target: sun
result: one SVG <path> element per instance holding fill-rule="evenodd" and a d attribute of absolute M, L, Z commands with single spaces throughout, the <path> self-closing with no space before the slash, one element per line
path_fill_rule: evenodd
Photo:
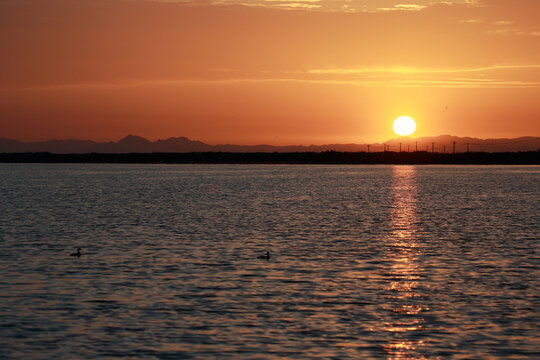
<path fill-rule="evenodd" d="M 394 132 L 399 135 L 403 136 L 407 136 L 413 134 L 416 129 L 416 124 L 414 120 L 410 117 L 408 116 L 400 116 L 394 121 L 393 126 Z"/>

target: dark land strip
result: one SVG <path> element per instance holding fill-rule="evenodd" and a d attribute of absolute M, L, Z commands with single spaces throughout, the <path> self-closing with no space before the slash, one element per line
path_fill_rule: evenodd
<path fill-rule="evenodd" d="M 96 153 L 74 154 L 56 154 L 43 152 L 37 153 L 0 153 L 0 163 L 107 163 L 130 164 L 462 164 L 493 165 L 497 164 L 506 165 L 540 165 L 540 150 L 524 152 L 501 152 L 497 153 L 475 152 L 450 154 L 446 153 L 434 153 L 422 151 L 416 152 L 338 152 L 334 151 L 314 152 L 289 152 L 285 153 L 271 152 L 244 153 L 222 152 L 161 153 L 140 153 L 114 154 Z"/>

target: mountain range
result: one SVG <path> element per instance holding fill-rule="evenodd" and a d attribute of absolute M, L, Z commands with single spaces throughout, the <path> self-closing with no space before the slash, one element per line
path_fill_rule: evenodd
<path fill-rule="evenodd" d="M 540 137 L 528 137 L 492 139 L 483 139 L 445 135 L 433 137 L 410 138 L 406 137 L 391 139 L 384 143 L 362 144 L 293 145 L 288 146 L 262 145 L 238 145 L 228 144 L 212 145 L 185 137 L 173 137 L 153 142 L 139 136 L 129 135 L 116 142 L 97 142 L 89 140 L 78 140 L 74 139 L 60 140 L 55 139 L 38 142 L 23 142 L 10 139 L 0 138 L 0 153 L 48 152 L 61 154 L 76 153 L 153 153 L 157 152 L 174 153 L 201 152 L 314 152 L 330 151 L 349 152 L 369 151 L 373 152 L 388 151 L 412 151 L 444 152 L 449 153 L 454 152 L 454 145 L 456 152 L 502 152 L 535 151 L 540 150 Z"/>

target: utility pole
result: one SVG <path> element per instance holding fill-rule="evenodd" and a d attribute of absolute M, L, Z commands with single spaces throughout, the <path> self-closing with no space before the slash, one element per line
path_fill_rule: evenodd
<path fill-rule="evenodd" d="M 453 153 L 455 156 L 455 147 L 456 143 L 457 142 L 453 141 Z"/>
<path fill-rule="evenodd" d="M 382 144 L 384 145 L 384 152 L 388 151 L 387 150 L 386 144 Z"/>
<path fill-rule="evenodd" d="M 401 154 L 402 150 L 402 143 L 399 143 L 400 147 L 398 148 L 400 149 L 399 151 Z"/>
<path fill-rule="evenodd" d="M 367 152 L 369 155 L 370 151 L 370 146 L 368 143 L 367 148 Z"/>
<path fill-rule="evenodd" d="M 418 141 L 416 141 L 416 150 L 415 150 L 417 153 L 418 149 Z"/>

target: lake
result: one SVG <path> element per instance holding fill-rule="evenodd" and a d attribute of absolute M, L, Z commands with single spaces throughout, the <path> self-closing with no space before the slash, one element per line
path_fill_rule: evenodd
<path fill-rule="evenodd" d="M 129 358 L 134 359 L 316 359 L 530 359 L 539 357 L 540 271 L 540 166 L 365 166 L 0 164 L 0 358 L 19 359 Z M 82 257 L 69 256 L 81 247 Z M 269 250 L 271 259 L 258 259 Z"/>

